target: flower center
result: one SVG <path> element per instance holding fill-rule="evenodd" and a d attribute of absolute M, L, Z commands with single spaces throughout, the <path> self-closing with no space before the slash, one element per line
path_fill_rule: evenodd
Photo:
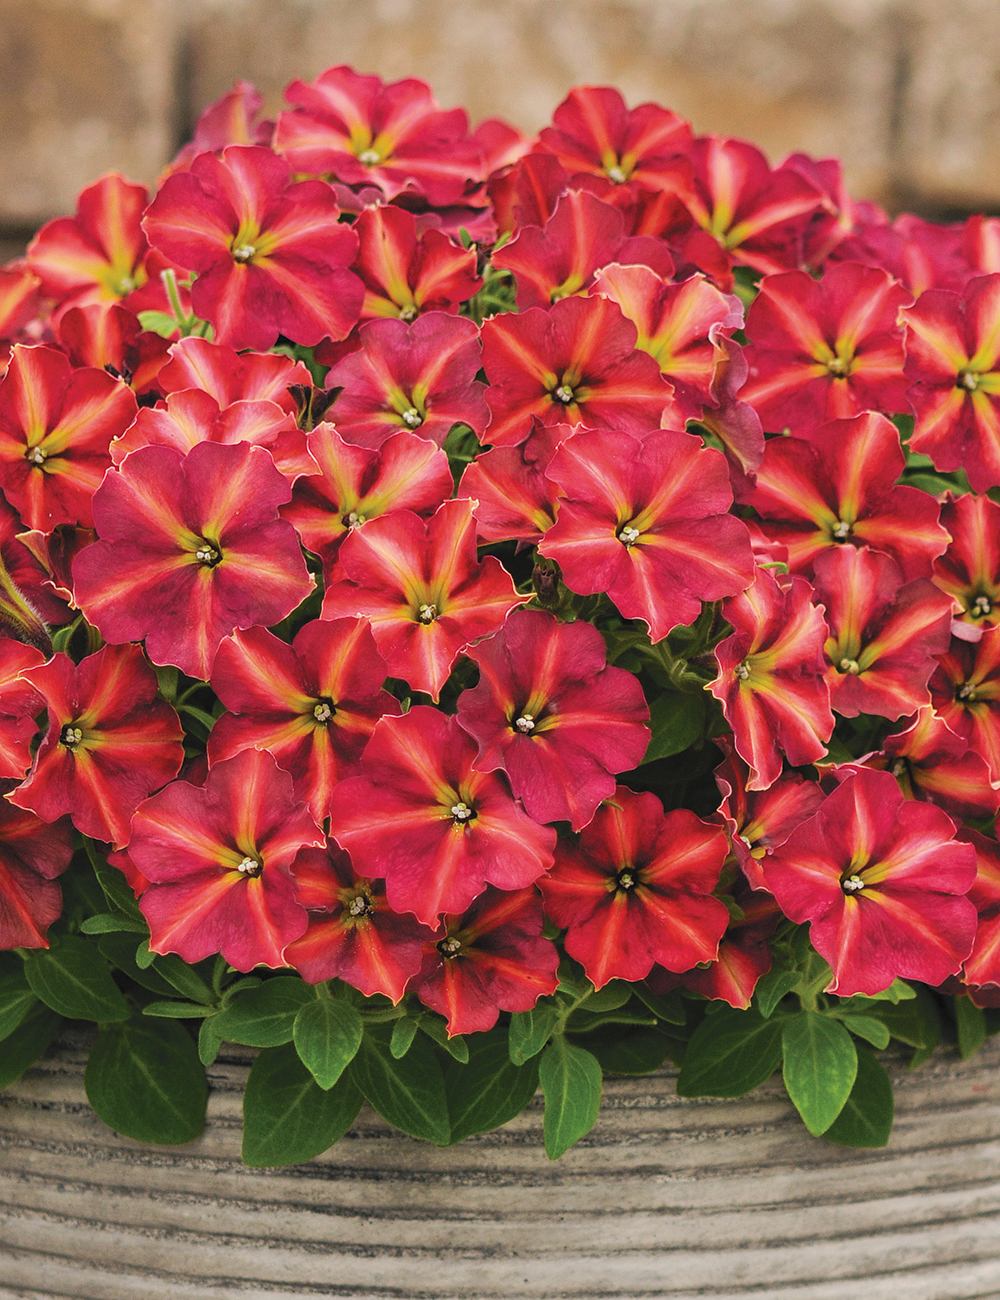
<path fill-rule="evenodd" d="M 453 958 L 459 954 L 462 948 L 462 944 L 460 940 L 454 937 L 449 937 L 442 940 L 437 944 L 437 948 L 443 957 L 449 958 Z"/>
<path fill-rule="evenodd" d="M 415 407 L 411 407 L 403 412 L 401 418 L 403 422 L 408 428 L 413 429 L 420 427 L 425 419 Z"/>
<path fill-rule="evenodd" d="M 898 779 L 905 775 L 907 770 L 906 759 L 898 758 L 891 768 L 892 775 Z"/>
<path fill-rule="evenodd" d="M 836 377 L 844 377 L 850 372 L 850 362 L 840 357 L 835 357 L 827 362 L 827 367 L 830 373 Z"/>
<path fill-rule="evenodd" d="M 563 383 L 554 390 L 553 396 L 559 402 L 566 405 L 570 404 L 574 401 L 575 395 L 574 390 L 570 385 Z"/>
<path fill-rule="evenodd" d="M 321 700 L 313 707 L 313 715 L 317 722 L 321 723 L 325 723 L 330 721 L 334 714 L 335 710 L 331 701 L 325 700 Z"/>
<path fill-rule="evenodd" d="M 966 682 L 961 685 L 956 694 L 957 700 L 967 701 L 975 699 L 976 684 L 972 682 Z"/>
<path fill-rule="evenodd" d="M 237 865 L 237 869 L 240 874 L 249 877 L 259 877 L 262 871 L 262 862 L 257 858 L 247 854 Z"/>
<path fill-rule="evenodd" d="M 616 883 L 617 890 L 627 891 L 635 887 L 637 883 L 636 874 L 634 868 L 626 867 L 617 872 Z"/>
<path fill-rule="evenodd" d="M 618 533 L 618 539 L 627 549 L 637 542 L 640 536 L 640 530 L 633 526 L 626 526 Z"/>
<path fill-rule="evenodd" d="M 342 517 L 342 522 L 348 529 L 360 526 L 366 522 L 366 516 L 352 511 Z"/>
<path fill-rule="evenodd" d="M 47 454 L 39 445 L 28 449 L 25 454 L 25 458 L 32 464 L 40 466 L 47 460 Z"/>
<path fill-rule="evenodd" d="M 853 874 L 842 881 L 842 888 L 845 893 L 852 894 L 859 892 L 865 888 L 865 883 L 858 874 Z"/>
<path fill-rule="evenodd" d="M 235 247 L 232 250 L 232 256 L 234 260 L 240 263 L 245 263 L 251 260 L 256 253 L 256 249 L 254 245 L 245 243 Z"/>
<path fill-rule="evenodd" d="M 131 276 L 125 275 L 113 284 L 113 290 L 117 295 L 122 297 L 126 296 L 135 290 L 137 286 L 136 282 Z"/>
<path fill-rule="evenodd" d="M 370 914 L 372 910 L 369 900 L 363 894 L 359 894 L 349 902 L 347 910 L 350 916 L 357 918 Z"/>
<path fill-rule="evenodd" d="M 958 374 L 957 379 L 957 386 L 965 389 L 971 392 L 977 390 L 980 380 L 980 376 L 974 372 L 965 371 Z"/>
<path fill-rule="evenodd" d="M 418 613 L 419 621 L 426 625 L 431 623 L 437 619 L 438 615 L 438 610 L 436 605 L 432 604 L 422 604 L 419 608 Z"/>
<path fill-rule="evenodd" d="M 857 675 L 861 672 L 859 664 L 856 660 L 845 657 L 841 659 L 839 666 L 841 672 L 853 675 Z"/>
<path fill-rule="evenodd" d="M 748 679 L 750 675 L 750 668 L 744 661 L 735 668 L 734 672 L 736 677 L 741 680 L 744 681 Z"/>
<path fill-rule="evenodd" d="M 976 599 L 971 607 L 970 612 L 974 617 L 984 617 L 990 614 L 992 609 L 992 604 L 989 598 L 984 595 L 980 595 Z"/>
<path fill-rule="evenodd" d="M 517 730 L 523 734 L 528 734 L 535 729 L 535 723 L 533 715 L 525 713 L 518 718 L 514 724 Z"/>
<path fill-rule="evenodd" d="M 221 554 L 217 548 L 203 539 L 195 553 L 195 557 L 198 562 L 207 567 L 215 567 L 221 562 Z"/>
<path fill-rule="evenodd" d="M 626 179 L 625 173 L 620 166 L 615 165 L 606 170 L 606 175 L 614 184 L 619 185 L 624 183 Z"/>
<path fill-rule="evenodd" d="M 82 743 L 83 735 L 81 728 L 72 724 L 68 724 L 62 728 L 60 739 L 60 743 L 68 749 L 72 750 Z"/>
<path fill-rule="evenodd" d="M 831 535 L 833 539 L 839 542 L 846 541 L 850 535 L 851 531 L 851 523 L 839 520 L 835 527 L 832 531 Z"/>
<path fill-rule="evenodd" d="M 375 165 L 379 162 L 379 156 L 376 150 L 371 149 L 367 149 L 357 156 L 360 163 L 367 167 L 371 167 Z"/>
<path fill-rule="evenodd" d="M 464 802 L 459 802 L 451 807 L 450 812 L 456 824 L 464 824 L 475 817 L 475 810 L 471 808 Z"/>
<path fill-rule="evenodd" d="M 416 319 L 419 313 L 418 307 L 412 303 L 401 308 L 399 312 L 399 318 L 405 322 L 409 323 Z"/>

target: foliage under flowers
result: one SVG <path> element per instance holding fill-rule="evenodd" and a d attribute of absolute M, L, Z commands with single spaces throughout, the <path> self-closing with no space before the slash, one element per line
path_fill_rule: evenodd
<path fill-rule="evenodd" d="M 673 1060 L 682 1096 L 744 1094 L 778 1069 L 810 1132 L 850 1145 L 884 1145 L 892 1123 L 891 1087 L 875 1055 L 896 1040 L 922 1062 L 943 1036 L 968 1056 L 1000 1025 L 1000 506 L 1000 224 L 983 218 L 943 228 L 850 199 L 836 162 L 794 155 L 775 167 L 745 141 L 697 136 L 677 115 L 649 103 L 630 110 L 612 88 L 577 87 L 536 138 L 439 109 L 423 82 L 387 84 L 340 66 L 290 88 L 277 123 L 255 122 L 261 98 L 244 83 L 207 113 L 152 195 L 113 174 L 82 191 L 76 216 L 52 221 L 0 276 L 0 780 L 0 1087 L 42 1054 L 66 1017 L 98 1024 L 86 1085 L 97 1114 L 132 1137 L 170 1144 L 198 1136 L 207 1100 L 205 1073 L 226 1040 L 259 1048 L 245 1096 L 245 1159 L 256 1166 L 309 1159 L 343 1135 L 365 1099 L 403 1131 L 443 1144 L 504 1123 L 543 1089 L 546 1151 L 557 1157 L 595 1122 L 603 1073 L 648 1073 Z"/>

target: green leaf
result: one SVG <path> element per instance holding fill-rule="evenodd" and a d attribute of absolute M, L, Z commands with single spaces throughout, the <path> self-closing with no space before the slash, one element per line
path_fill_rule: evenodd
<path fill-rule="evenodd" d="M 328 1090 L 319 1087 L 312 1074 L 300 1060 L 293 1044 L 262 1050 L 250 1070 L 243 1101 L 244 1130 L 242 1155 L 244 1163 L 252 1167 L 270 1167 L 300 1163 L 319 1155 L 340 1139 L 355 1120 L 362 1104 L 362 1092 L 347 1074 Z"/>
<path fill-rule="evenodd" d="M 18 1028 L 38 1000 L 27 981 L 22 969 L 0 977 L 0 1041 L 4 1040 Z"/>
<path fill-rule="evenodd" d="M 467 1042 L 461 1035 L 449 1036 L 446 1023 L 441 1017 L 432 1013 L 426 1013 L 417 1017 L 418 1028 L 426 1034 L 453 1058 L 461 1063 L 466 1063 L 469 1058 L 469 1051 Z"/>
<path fill-rule="evenodd" d="M 539 1001 L 532 1010 L 515 1013 L 511 1016 L 509 1032 L 509 1056 L 514 1066 L 520 1066 L 543 1050 L 560 1020 L 561 1011 L 557 1003 Z"/>
<path fill-rule="evenodd" d="M 393 1027 L 390 1043 L 390 1051 L 393 1058 L 400 1059 L 405 1056 L 411 1045 L 418 1029 L 417 1020 L 405 1017 L 396 1021 Z"/>
<path fill-rule="evenodd" d="M 111 909 L 142 923 L 148 934 L 148 927 L 140 910 L 133 892 L 121 870 L 111 865 L 99 853 L 93 841 L 85 836 L 84 846 L 94 872 L 109 905 Z"/>
<path fill-rule="evenodd" d="M 679 990 L 675 989 L 665 996 L 654 993 L 643 984 L 633 985 L 632 991 L 662 1022 L 677 1025 L 686 1025 L 687 1016 L 685 1006 Z"/>
<path fill-rule="evenodd" d="M 135 953 L 135 961 L 138 967 L 143 970 L 148 969 L 156 959 L 157 955 L 150 948 L 148 939 L 138 946 Z"/>
<path fill-rule="evenodd" d="M 281 977 L 270 979 L 261 985 L 238 994 L 229 1005 L 214 1018 L 214 1030 L 225 1040 L 257 1047 L 273 1047 L 292 1042 L 295 1019 L 300 1009 L 308 1002 L 315 1000 L 313 990 L 299 979 Z"/>
<path fill-rule="evenodd" d="M 615 1024 L 641 1026 L 652 1026 L 656 1024 L 656 1017 L 644 1006 L 626 1007 L 592 1015 L 589 1012 L 589 1002 L 582 1007 L 571 1013 L 565 1028 L 565 1032 L 574 1033 L 584 1033 L 591 1032 L 604 1024 Z"/>
<path fill-rule="evenodd" d="M 706 714 L 706 700 L 702 692 L 664 694 L 655 699 L 650 706 L 651 739 L 642 761 L 642 765 L 683 752 L 700 739 L 704 731 Z"/>
<path fill-rule="evenodd" d="M 889 1029 L 882 1021 L 871 1016 L 863 1016 L 848 1014 L 840 1014 L 836 1017 L 854 1034 L 866 1040 L 879 1050 L 883 1050 L 888 1047 L 890 1039 Z"/>
<path fill-rule="evenodd" d="M 88 935 L 121 932 L 139 933 L 148 936 L 149 932 L 148 926 L 144 920 L 140 921 L 119 913 L 102 913 L 86 918 L 81 925 L 81 932 Z"/>
<path fill-rule="evenodd" d="M 958 1043 L 960 1054 L 963 1060 L 967 1060 L 977 1053 L 986 1038 L 986 1019 L 983 1011 L 966 996 L 957 996 L 954 1002 Z"/>
<path fill-rule="evenodd" d="M 849 1033 L 839 1021 L 811 1010 L 804 1010 L 782 1020 L 783 1077 L 786 1089 L 810 1133 L 817 1137 L 829 1128 L 847 1101 L 857 1074 L 857 1051 Z"/>
<path fill-rule="evenodd" d="M 768 1019 L 781 1000 L 797 986 L 801 978 L 800 972 L 780 969 L 772 969 L 760 978 L 755 988 L 753 1002 L 763 1018 Z"/>
<path fill-rule="evenodd" d="M 894 1103 L 892 1083 L 885 1069 L 868 1050 L 863 1049 L 858 1052 L 856 1081 L 840 1114 L 823 1136 L 838 1144 L 853 1147 L 884 1147 L 888 1142 L 892 1127 L 894 1114 Z"/>
<path fill-rule="evenodd" d="M 916 1049 L 914 1060 L 917 1064 L 926 1059 L 938 1044 L 940 1036 L 940 1020 L 936 1004 L 926 990 L 921 989 L 913 999 L 896 1004 L 885 1002 L 869 1003 L 868 1014 L 882 1021 L 887 1027 L 892 1037 Z"/>
<path fill-rule="evenodd" d="M 208 1095 L 206 1077 L 191 1036 L 181 1025 L 167 1020 L 152 1022 L 137 1018 L 101 1029 L 90 1055 L 83 1079 L 88 1099 L 95 1112 L 109 1127 L 139 1141 L 168 1145 L 185 1143 L 198 1137 L 203 1127 Z"/>
<path fill-rule="evenodd" d="M 175 953 L 168 953 L 155 956 L 150 967 L 178 992 L 193 1001 L 208 1005 L 215 1005 L 216 995 L 195 969 Z"/>
<path fill-rule="evenodd" d="M 102 935 L 98 942 L 99 951 L 108 963 L 122 972 L 142 987 L 163 997 L 171 997 L 176 993 L 176 989 L 152 969 L 140 969 L 135 961 L 136 947 L 135 936 L 124 933 Z"/>
<path fill-rule="evenodd" d="M 409 1135 L 445 1145 L 450 1142 L 451 1127 L 449 1121 L 442 1068 L 431 1043 L 425 1036 L 416 1036 L 406 1056 L 397 1060 L 390 1053 L 391 1031 L 385 1026 L 368 1025 L 360 1049 L 350 1064 L 348 1072 L 367 1100 L 388 1122 Z"/>
<path fill-rule="evenodd" d="M 605 1073 L 628 1075 L 639 1075 L 651 1073 L 661 1067 L 667 1055 L 669 1044 L 667 1036 L 663 1032 L 649 1028 L 637 1028 L 624 1033 L 611 1031 L 589 1035 L 577 1044 L 594 1055 Z"/>
<path fill-rule="evenodd" d="M 445 1088 L 451 1128 L 451 1142 L 456 1143 L 473 1134 L 492 1130 L 506 1123 L 520 1113 L 533 1098 L 538 1086 L 538 1066 L 536 1058 L 521 1067 L 514 1066 L 509 1059 L 507 1037 L 503 1029 L 472 1035 L 468 1064 L 448 1060 L 445 1066 Z"/>
<path fill-rule="evenodd" d="M 17 1028 L 3 1040 L 3 1048 L 0 1054 L 0 1089 L 6 1088 L 32 1066 L 51 1044 L 62 1023 L 62 1017 L 39 1002 L 25 1017 Z"/>
<path fill-rule="evenodd" d="M 216 1059 L 223 1040 L 214 1027 L 215 1016 L 203 1020 L 200 1028 L 197 1049 L 200 1062 L 205 1066 L 213 1064 Z"/>
<path fill-rule="evenodd" d="M 628 1003 L 632 995 L 632 986 L 624 980 L 612 980 L 598 991 L 591 993 L 582 1004 L 581 1009 L 587 1013 L 599 1014 L 622 1008 Z"/>
<path fill-rule="evenodd" d="M 155 310 L 147 310 L 138 313 L 138 319 L 142 330 L 157 334 L 166 339 L 172 338 L 177 332 L 179 327 L 176 319 L 166 313 Z"/>
<path fill-rule="evenodd" d="M 212 1009 L 198 1003 L 175 1001 L 156 1001 L 143 1007 L 142 1014 L 156 1018 L 179 1019 L 202 1018 L 213 1015 Z"/>
<path fill-rule="evenodd" d="M 310 1071 L 320 1088 L 328 1091 L 335 1084 L 357 1052 L 363 1036 L 363 1022 L 357 1010 L 347 1002 L 321 997 L 303 1005 L 296 1015 L 293 1030 L 293 1042 L 300 1058 Z"/>
<path fill-rule="evenodd" d="M 599 1063 L 593 1054 L 568 1042 L 564 1035 L 556 1035 L 539 1060 L 539 1078 L 545 1101 L 543 1128 L 545 1150 L 549 1160 L 555 1160 L 591 1130 L 598 1117 L 602 1092 L 602 1071 Z"/>
<path fill-rule="evenodd" d="M 781 1020 L 765 1019 L 754 1009 L 742 1011 L 723 1006 L 716 1013 L 706 1016 L 690 1039 L 677 1083 L 677 1094 L 683 1097 L 711 1096 L 734 1097 L 746 1094 L 773 1074 L 781 1059 Z"/>
<path fill-rule="evenodd" d="M 113 979 L 107 963 L 96 946 L 77 936 L 61 937 L 57 947 L 33 951 L 25 963 L 25 974 L 32 989 L 40 1000 L 66 1018 L 106 1022 L 125 1021 L 129 1015 L 129 1006 Z"/>

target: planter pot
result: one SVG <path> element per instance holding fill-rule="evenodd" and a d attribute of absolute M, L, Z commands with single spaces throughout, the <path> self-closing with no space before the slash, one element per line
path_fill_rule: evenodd
<path fill-rule="evenodd" d="M 286 1170 L 250 1170 L 240 1166 L 240 1096 L 247 1066 L 232 1056 L 212 1067 L 208 1124 L 200 1140 L 181 1148 L 148 1148 L 109 1131 L 87 1107 L 83 1087 L 84 1041 L 69 1038 L 0 1098 L 0 1300 L 221 1300 L 350 1295 L 354 1300 L 528 1297 L 802 1300 L 965 1300 L 1000 1296 L 1000 1046 L 993 1042 L 967 1064 L 941 1054 L 912 1075 L 896 1064 L 897 1124 L 886 1151 L 855 1151 L 808 1138 L 776 1080 L 738 1101 L 678 1100 L 669 1073 L 607 1081 L 600 1120 L 592 1133 L 556 1164 L 541 1149 L 539 1102 L 505 1128 L 443 1151 L 396 1133 L 366 1108 L 347 1137 L 321 1158 Z"/>

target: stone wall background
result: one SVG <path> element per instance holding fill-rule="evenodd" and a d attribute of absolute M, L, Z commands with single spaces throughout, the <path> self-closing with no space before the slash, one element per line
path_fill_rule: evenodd
<path fill-rule="evenodd" d="M 150 182 L 187 134 L 201 109 L 243 76 L 257 84 L 277 112 L 283 85 L 294 76 L 310 79 L 328 65 L 343 61 L 392 79 L 414 74 L 430 81 L 443 105 L 463 104 L 473 119 L 502 115 L 529 132 L 544 124 L 569 87 L 581 82 L 617 84 L 632 103 L 654 98 L 691 118 L 697 129 L 748 136 L 775 158 L 793 149 L 842 156 L 851 188 L 858 195 L 939 217 L 1000 208 L 1000 0 L 584 0 L 0 0 L 0 237 L 14 250 L 43 219 L 72 209 L 78 189 L 109 169 Z"/>

